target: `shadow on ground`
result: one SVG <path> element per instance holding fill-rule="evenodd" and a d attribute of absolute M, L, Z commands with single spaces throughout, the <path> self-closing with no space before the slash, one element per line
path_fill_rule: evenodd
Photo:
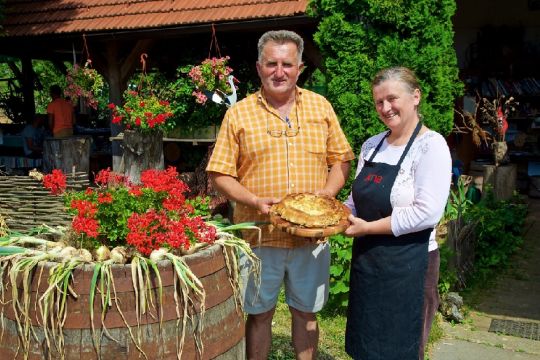
<path fill-rule="evenodd" d="M 295 356 L 291 341 L 291 337 L 287 336 L 275 335 L 275 333 L 272 337 L 272 346 L 270 350 L 269 360 L 295 360 Z M 317 360 L 342 360 L 335 357 L 331 355 L 324 351 L 324 349 L 319 349 Z"/>

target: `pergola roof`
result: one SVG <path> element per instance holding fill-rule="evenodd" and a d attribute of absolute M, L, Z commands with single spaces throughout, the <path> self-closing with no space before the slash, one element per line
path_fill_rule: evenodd
<path fill-rule="evenodd" d="M 300 16 L 305 14 L 308 0 L 46 0 L 42 1 L 28 0 L 5 0 L 4 32 L 9 37 L 19 37 L 81 33 L 89 34 L 123 30 L 128 30 L 175 27 L 198 24 L 218 23 L 234 21 L 266 19 Z"/>
<path fill-rule="evenodd" d="M 305 14 L 310 0 L 4 0 L 2 24 L 0 31 L 0 56 L 13 64 L 13 58 L 22 60 L 20 72 L 14 65 L 23 86 L 23 93 L 29 117 L 33 116 L 34 102 L 33 94 L 34 78 L 31 60 L 38 59 L 51 60 L 56 66 L 62 69 L 68 61 L 83 63 L 87 59 L 92 59 L 92 64 L 106 79 L 109 85 L 110 102 L 121 102 L 121 93 L 140 62 L 141 54 L 147 53 L 151 67 L 171 71 L 177 68 L 180 59 L 194 58 L 194 54 L 199 54 L 201 59 L 209 52 L 209 47 L 219 37 L 221 50 L 235 61 L 255 64 L 257 53 L 257 41 L 264 31 L 282 29 L 297 31 L 305 40 L 305 59 L 315 67 L 320 65 L 320 55 L 311 37 L 316 28 L 317 20 Z"/>

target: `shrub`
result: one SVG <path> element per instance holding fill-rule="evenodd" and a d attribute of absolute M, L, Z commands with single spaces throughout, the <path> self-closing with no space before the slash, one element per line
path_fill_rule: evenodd
<path fill-rule="evenodd" d="M 346 308 L 348 304 L 350 269 L 352 254 L 352 247 L 353 239 L 342 235 L 335 235 L 330 238 L 331 248 L 330 284 L 328 307 L 337 310 L 341 310 Z"/>
<path fill-rule="evenodd" d="M 523 242 L 523 227 L 527 211 L 527 206 L 516 197 L 508 201 L 495 201 L 493 194 L 490 190 L 487 195 L 477 205 L 472 207 L 465 215 L 466 221 L 477 221 L 476 232 L 475 257 L 474 268 L 473 283 L 485 283 L 494 272 L 507 267 L 511 255 L 520 247 Z"/>
<path fill-rule="evenodd" d="M 451 131 L 453 123 L 453 105 L 455 98 L 462 93 L 462 84 L 458 79 L 457 59 L 453 45 L 453 35 L 451 18 L 456 10 L 455 0 L 432 1 L 428 0 L 406 0 L 397 2 L 390 0 L 313 0 L 310 10 L 312 14 L 320 19 L 318 30 L 314 37 L 322 52 L 327 78 L 331 79 L 328 84 L 327 96 L 333 104 L 345 131 L 355 149 L 360 149 L 361 143 L 369 137 L 383 130 L 384 125 L 380 122 L 374 109 L 370 82 L 376 72 L 382 68 L 397 65 L 406 66 L 414 70 L 419 78 L 423 92 L 423 99 L 420 110 L 428 127 L 447 135 Z"/>

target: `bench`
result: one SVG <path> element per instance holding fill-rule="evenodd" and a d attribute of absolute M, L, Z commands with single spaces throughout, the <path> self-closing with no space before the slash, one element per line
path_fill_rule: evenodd
<path fill-rule="evenodd" d="M 4 135 L 0 137 L 0 167 L 1 167 L 9 171 L 15 169 L 23 169 L 40 168 L 43 162 L 41 158 L 30 158 L 25 156 L 23 143 L 24 139 L 21 135 Z"/>

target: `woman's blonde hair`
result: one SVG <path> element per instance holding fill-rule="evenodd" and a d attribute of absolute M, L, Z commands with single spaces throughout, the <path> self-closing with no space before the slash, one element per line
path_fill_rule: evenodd
<path fill-rule="evenodd" d="M 410 92 L 413 93 L 415 89 L 421 90 L 418 80 L 414 72 L 410 68 L 399 66 L 395 67 L 391 67 L 380 70 L 375 76 L 371 84 L 373 90 L 374 86 L 375 87 L 388 80 L 393 80 L 398 81 L 406 85 Z"/>

